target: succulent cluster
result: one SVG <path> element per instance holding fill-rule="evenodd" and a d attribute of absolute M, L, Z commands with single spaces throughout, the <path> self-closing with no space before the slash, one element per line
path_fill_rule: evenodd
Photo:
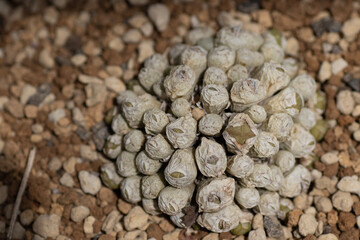
<path fill-rule="evenodd" d="M 104 154 L 117 162 L 105 164 L 101 170 L 102 180 L 111 188 L 120 188 L 122 197 L 133 204 L 141 202 L 145 211 L 151 214 L 167 214 L 178 227 L 188 227 L 195 222 L 213 232 L 222 232 L 232 230 L 234 234 L 243 234 L 250 230 L 253 213 L 258 212 L 264 215 L 275 215 L 282 220 L 293 207 L 290 199 L 307 190 L 311 181 L 311 175 L 306 166 L 297 163 L 297 158 L 312 160 L 315 143 L 325 135 L 326 123 L 321 117 L 325 107 L 325 96 L 317 87 L 313 78 L 305 73 L 298 74 L 299 65 L 294 58 L 285 58 L 284 51 L 286 40 L 278 31 L 272 29 L 262 35 L 246 31 L 239 27 L 219 29 L 216 35 L 209 27 L 191 30 L 186 38 L 187 44 L 176 44 L 168 53 L 168 58 L 156 53 L 146 60 L 136 80 L 130 82 L 127 90 L 117 98 L 118 106 L 111 110 L 105 119 L 115 134 L 109 136 L 104 147 Z M 189 220 L 187 216 L 189 207 L 196 208 L 197 217 Z"/>

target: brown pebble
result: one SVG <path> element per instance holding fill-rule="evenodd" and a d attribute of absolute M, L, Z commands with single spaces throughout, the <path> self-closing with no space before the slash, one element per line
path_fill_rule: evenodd
<path fill-rule="evenodd" d="M 354 175 L 354 169 L 351 167 L 348 167 L 344 168 L 339 168 L 338 175 L 339 178 L 342 178 L 346 176 L 350 176 Z"/>
<path fill-rule="evenodd" d="M 325 170 L 326 166 L 325 164 L 319 161 L 314 161 L 314 166 L 316 170 L 317 168 L 317 170 L 322 172 L 323 171 Z"/>
<path fill-rule="evenodd" d="M 288 215 L 288 219 L 287 226 L 291 227 L 296 226 L 298 222 L 300 217 L 303 213 L 300 209 L 295 209 L 291 211 L 290 211 Z"/>
<path fill-rule="evenodd" d="M 341 231 L 345 231 L 349 230 L 354 226 L 356 222 L 356 218 L 354 214 L 346 212 L 340 212 L 339 216 L 338 225 L 338 226 Z"/>
<path fill-rule="evenodd" d="M 360 201 L 356 202 L 355 202 L 353 206 L 354 214 L 355 212 L 356 216 L 359 216 L 360 214 Z"/>
<path fill-rule="evenodd" d="M 219 234 L 219 240 L 233 239 L 234 235 L 231 234 L 231 232 L 223 232 Z"/>
<path fill-rule="evenodd" d="M 98 196 L 101 201 L 105 201 L 109 203 L 114 203 L 115 205 L 115 202 L 117 198 L 116 199 L 116 195 L 111 189 L 104 187 L 102 187 L 98 193 Z"/>
<path fill-rule="evenodd" d="M 166 219 L 165 219 L 161 221 L 159 225 L 162 230 L 168 233 L 171 232 L 175 229 L 173 225 Z"/>
<path fill-rule="evenodd" d="M 338 118 L 338 122 L 340 126 L 346 126 L 352 124 L 355 120 L 352 116 L 348 115 L 342 115 Z"/>
<path fill-rule="evenodd" d="M 150 224 L 146 230 L 147 234 L 147 237 L 150 238 L 158 239 L 162 239 L 162 238 L 164 234 L 164 233 L 161 229 L 157 224 Z"/>
<path fill-rule="evenodd" d="M 118 199 L 117 206 L 120 212 L 124 214 L 129 214 L 127 213 L 131 210 L 132 206 L 132 205 L 126 202 L 121 199 Z"/>
<path fill-rule="evenodd" d="M 101 236 L 97 239 L 102 240 L 115 240 L 116 238 L 117 237 L 107 234 Z"/>
<path fill-rule="evenodd" d="M 338 171 L 339 164 L 337 161 L 336 163 L 330 164 L 325 166 L 325 168 L 323 172 L 324 174 L 324 176 L 331 177 L 335 176 L 336 175 Z"/>
<path fill-rule="evenodd" d="M 338 214 L 337 212 L 333 210 L 334 211 L 330 211 L 327 215 L 327 217 L 329 225 L 335 225 L 338 221 Z"/>
<path fill-rule="evenodd" d="M 359 229 L 352 228 L 352 229 L 342 232 L 339 238 L 339 240 L 356 240 L 360 239 Z"/>

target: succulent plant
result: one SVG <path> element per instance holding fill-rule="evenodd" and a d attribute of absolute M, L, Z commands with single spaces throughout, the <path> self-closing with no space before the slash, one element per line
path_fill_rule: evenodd
<path fill-rule="evenodd" d="M 311 181 L 311 175 L 307 168 L 296 163 L 296 159 L 312 155 L 317 140 L 322 138 L 328 126 L 321 116 L 324 104 L 323 92 L 316 90 L 315 80 L 305 73 L 297 75 L 299 66 L 295 59 L 287 58 L 284 53 L 285 39 L 278 31 L 272 30 L 262 35 L 246 31 L 240 27 L 224 27 L 214 36 L 214 31 L 204 28 L 191 30 L 186 38 L 189 45 L 179 44 L 170 49 L 167 57 L 156 53 L 147 59 L 136 80 L 132 81 L 132 85 L 137 87 L 137 91 L 127 90 L 117 98 L 119 112 L 112 110 L 106 118 L 114 133 L 109 137 L 103 152 L 111 159 L 116 159 L 117 170 L 120 176 L 113 186 L 119 186 L 124 199 L 133 203 L 141 202 L 149 214 L 166 213 L 177 226 L 189 228 L 189 221 L 184 221 L 186 214 L 183 210 L 190 206 L 196 206 L 199 213 L 197 224 L 214 232 L 231 231 L 235 234 L 245 234 L 251 230 L 251 221 L 254 212 L 284 218 L 291 205 L 289 199 L 307 190 Z M 204 116 L 194 116 L 195 110 L 204 112 Z M 106 174 L 107 183 L 110 177 Z"/>

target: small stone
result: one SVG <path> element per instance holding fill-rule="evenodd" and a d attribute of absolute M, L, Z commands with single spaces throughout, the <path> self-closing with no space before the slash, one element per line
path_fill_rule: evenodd
<path fill-rule="evenodd" d="M 55 9 L 57 8 L 51 7 L 47 7 L 44 12 L 44 16 L 43 17 L 45 22 L 51 25 L 55 25 L 57 23 L 59 16 L 59 12 Z"/>
<path fill-rule="evenodd" d="M 260 228 L 259 229 L 250 231 L 248 236 L 248 240 L 265 240 L 267 239 L 266 236 L 264 229 Z"/>
<path fill-rule="evenodd" d="M 354 117 L 359 117 L 360 115 L 360 105 L 356 105 L 353 110 L 352 115 Z"/>
<path fill-rule="evenodd" d="M 324 234 L 319 236 L 317 239 L 318 240 L 338 240 L 338 238 L 336 237 L 337 236 L 331 233 L 327 233 L 329 234 Z"/>
<path fill-rule="evenodd" d="M 17 99 L 13 98 L 11 100 L 6 103 L 5 107 L 7 110 L 13 117 L 18 118 L 23 118 L 24 116 L 23 106 Z"/>
<path fill-rule="evenodd" d="M 340 58 L 336 60 L 331 63 L 332 73 L 333 74 L 335 75 L 345 69 L 348 65 L 348 63 L 342 58 Z"/>
<path fill-rule="evenodd" d="M 338 181 L 337 188 L 342 191 L 347 192 L 353 193 L 360 194 L 360 182 L 358 181 L 358 177 L 354 175 L 355 176 L 347 176 L 343 177 L 339 182 Z"/>
<path fill-rule="evenodd" d="M 27 209 L 23 211 L 20 215 L 20 221 L 23 226 L 27 226 L 29 225 L 33 222 L 34 216 L 33 211 L 31 209 Z"/>
<path fill-rule="evenodd" d="M 360 32 L 360 18 L 358 17 L 347 20 L 343 25 L 341 29 L 347 41 L 348 40 L 350 42 L 354 40 L 359 32 Z"/>
<path fill-rule="evenodd" d="M 175 229 L 173 225 L 174 224 L 172 224 L 167 220 L 165 219 L 161 221 L 159 225 L 161 229 L 165 232 L 171 232 Z"/>
<path fill-rule="evenodd" d="M 163 235 L 163 240 L 175 240 L 179 239 L 179 234 L 180 236 L 181 229 L 179 229 L 177 228 L 176 230 L 171 233 L 170 233 Z"/>
<path fill-rule="evenodd" d="M 267 10 L 260 10 L 253 13 L 257 17 L 255 17 L 259 24 L 267 28 L 271 27 L 273 23 L 272 24 L 272 19 L 269 11 Z"/>
<path fill-rule="evenodd" d="M 24 239 L 25 237 L 25 233 L 26 231 L 19 222 L 15 222 L 15 225 L 14 226 L 12 238 L 15 239 Z"/>
<path fill-rule="evenodd" d="M 277 218 L 278 217 L 272 216 L 264 216 L 263 222 L 264 220 L 264 225 L 266 232 L 269 237 L 278 238 L 282 237 L 283 235 L 282 225 L 281 224 Z"/>
<path fill-rule="evenodd" d="M 302 236 L 306 236 L 309 234 L 314 234 L 317 228 L 318 223 L 317 222 L 315 218 L 312 214 L 302 214 L 299 221 L 299 232 Z"/>
<path fill-rule="evenodd" d="M 354 139 L 358 142 L 360 141 L 360 130 L 356 130 L 353 134 Z"/>
<path fill-rule="evenodd" d="M 324 163 L 328 165 L 331 164 L 337 163 L 339 160 L 338 156 L 338 152 L 337 151 L 333 151 L 331 152 L 325 153 L 325 154 L 321 156 L 321 161 Z"/>
<path fill-rule="evenodd" d="M 297 56 L 298 55 L 299 47 L 299 43 L 297 39 L 293 37 L 292 37 L 288 39 L 286 43 L 285 49 L 285 53 L 293 56 Z"/>
<path fill-rule="evenodd" d="M 54 110 L 50 113 L 48 117 L 51 122 L 56 123 L 61 119 L 65 117 L 66 117 L 66 113 L 64 108 L 60 108 L 55 110 Z"/>
<path fill-rule="evenodd" d="M 199 120 L 205 115 L 204 111 L 202 109 L 195 107 L 194 109 L 193 107 L 192 113 L 192 117 L 196 120 L 198 121 Z"/>
<path fill-rule="evenodd" d="M 70 216 L 72 221 L 76 222 L 76 223 L 80 222 L 84 219 L 89 216 L 90 212 L 89 208 L 84 206 L 76 206 L 78 207 L 73 207 L 71 210 L 71 214 Z"/>
<path fill-rule="evenodd" d="M 39 63 L 44 67 L 50 69 L 54 67 L 55 63 L 54 59 L 53 58 L 50 54 L 46 49 L 44 49 L 40 52 L 39 57 Z"/>
<path fill-rule="evenodd" d="M 82 112 L 79 108 L 75 107 L 72 110 L 72 118 L 74 122 L 78 125 L 82 126 L 86 126 L 86 121 L 84 116 Z"/>
<path fill-rule="evenodd" d="M 50 214 L 52 215 L 41 215 L 37 217 L 32 227 L 34 232 L 39 235 L 45 238 L 49 237 L 52 238 L 56 238 L 59 234 L 59 229 L 61 221 L 61 217 L 55 214 Z"/>
<path fill-rule="evenodd" d="M 93 216 L 88 216 L 90 217 L 85 218 L 84 223 L 83 230 L 84 228 L 84 233 L 87 234 L 92 234 L 93 232 L 93 224 L 94 224 L 96 220 Z"/>
<path fill-rule="evenodd" d="M 352 94 L 350 90 L 341 90 L 337 95 L 336 107 L 342 114 L 347 115 L 351 114 L 354 108 L 355 104 L 355 102 L 352 96 Z"/>
<path fill-rule="evenodd" d="M 70 30 L 66 27 L 59 27 L 56 29 L 55 36 L 55 45 L 60 46 L 64 46 L 66 42 L 70 36 L 71 34 Z"/>
<path fill-rule="evenodd" d="M 112 210 L 107 216 L 105 220 L 102 225 L 101 230 L 105 232 L 106 233 L 111 233 L 113 231 L 114 227 L 120 220 L 122 216 L 117 210 Z"/>
<path fill-rule="evenodd" d="M 123 51 L 123 50 L 125 46 L 123 42 L 120 37 L 115 37 L 114 39 L 110 40 L 109 44 L 108 42 L 108 47 L 113 50 L 119 52 Z"/>
<path fill-rule="evenodd" d="M 341 191 L 337 191 L 332 197 L 332 202 L 335 208 L 340 211 L 346 212 L 350 212 L 354 203 L 353 198 L 352 198 L 350 193 Z"/>
<path fill-rule="evenodd" d="M 4 108 L 9 100 L 9 98 L 5 96 L 0 96 L 0 110 L 4 110 Z"/>
<path fill-rule="evenodd" d="M 75 183 L 72 177 L 69 173 L 65 172 L 61 178 L 59 179 L 61 180 L 59 180 L 62 185 L 68 187 L 72 188 L 75 184 Z"/>
<path fill-rule="evenodd" d="M 342 231 L 346 231 L 351 229 L 356 223 L 356 219 L 355 215 L 349 212 L 340 212 L 339 216 L 338 225 L 339 229 Z"/>
<path fill-rule="evenodd" d="M 117 206 L 120 212 L 124 214 L 128 214 L 131 209 L 132 209 L 132 205 L 130 203 L 126 202 L 120 198 L 118 200 Z"/>
<path fill-rule="evenodd" d="M 53 171 L 57 171 L 62 167 L 62 163 L 60 159 L 58 157 L 54 157 L 49 161 L 48 166 L 49 170 Z"/>
<path fill-rule="evenodd" d="M 106 66 L 106 70 L 109 75 L 113 77 L 121 77 L 123 73 L 123 72 L 122 68 L 118 66 L 114 66 L 110 65 L 111 66 Z"/>
<path fill-rule="evenodd" d="M 97 194 L 101 187 L 101 182 L 99 177 L 84 170 L 79 172 L 79 177 L 80 185 L 83 191 L 90 194 L 95 195 Z"/>
<path fill-rule="evenodd" d="M 1 205 L 6 202 L 8 195 L 8 187 L 7 185 L 4 185 L 0 186 L 0 205 Z"/>
<path fill-rule="evenodd" d="M 89 107 L 91 107 L 104 102 L 106 98 L 108 93 L 106 89 L 106 85 L 102 84 L 91 83 L 85 86 L 86 97 L 87 97 L 86 101 L 86 105 Z"/>
<path fill-rule="evenodd" d="M 259 213 L 255 215 L 252 221 L 252 229 L 256 229 L 254 230 L 261 228 L 265 227 L 264 226 L 263 217 L 263 215 Z"/>
<path fill-rule="evenodd" d="M 170 14 L 169 10 L 165 4 L 157 3 L 150 5 L 150 6 L 147 11 L 149 17 L 156 27 L 160 32 L 164 31 L 167 27 L 169 23 L 170 18 Z"/>
<path fill-rule="evenodd" d="M 104 82 L 98 78 L 93 76 L 89 76 L 84 74 L 79 74 L 78 79 L 81 83 L 86 84 L 94 83 L 95 84 L 101 84 Z"/>
<path fill-rule="evenodd" d="M 98 159 L 98 156 L 96 151 L 92 150 L 92 148 L 90 146 L 86 145 L 81 145 L 80 148 L 80 157 L 87 160 L 94 161 Z"/>
<path fill-rule="evenodd" d="M 38 107 L 33 105 L 26 105 L 24 109 L 25 116 L 30 119 L 33 119 L 37 117 Z"/>
<path fill-rule="evenodd" d="M 77 54 L 71 57 L 71 62 L 73 65 L 78 67 L 84 65 L 87 59 L 87 57 L 83 54 Z"/>
<path fill-rule="evenodd" d="M 360 228 L 360 216 L 357 216 L 356 219 L 356 223 L 358 228 Z"/>
<path fill-rule="evenodd" d="M 36 94 L 37 90 L 36 88 L 31 85 L 27 84 L 22 88 L 20 98 L 20 103 L 24 105 L 26 104 L 29 99 L 32 95 Z"/>
<path fill-rule="evenodd" d="M 297 35 L 299 39 L 304 41 L 305 42 L 309 42 L 307 43 L 314 42 L 315 40 L 315 38 L 311 29 L 307 27 L 303 27 L 305 28 L 301 28 L 297 31 Z"/>
<path fill-rule="evenodd" d="M 138 62 L 142 63 L 144 61 L 149 57 L 154 54 L 154 41 L 150 40 L 145 40 L 140 43 L 138 47 L 139 54 L 138 58 Z"/>
<path fill-rule="evenodd" d="M 142 25 L 140 29 L 144 36 L 148 37 L 152 35 L 154 28 L 153 30 L 153 25 L 149 22 L 145 23 L 143 26 Z"/>
<path fill-rule="evenodd" d="M 148 23 L 148 18 L 143 14 L 137 14 L 133 16 L 128 20 L 128 22 L 131 26 L 135 28 L 139 28 L 145 24 L 147 21 Z"/>
<path fill-rule="evenodd" d="M 140 240 L 147 240 L 147 236 L 146 232 L 139 230 L 134 230 L 136 231 L 131 231 L 126 233 L 124 237 L 124 240 L 131 240 L 135 239 Z"/>
<path fill-rule="evenodd" d="M 136 29 L 131 29 L 126 32 L 125 33 L 123 36 L 123 41 L 126 43 L 136 43 L 140 42 L 140 41 L 142 37 L 140 31 Z"/>
<path fill-rule="evenodd" d="M 322 82 L 324 82 L 330 78 L 331 76 L 332 71 L 331 70 L 331 64 L 327 61 L 323 61 L 325 62 L 322 62 L 318 75 L 319 80 Z"/>
<path fill-rule="evenodd" d="M 67 161 L 64 162 L 63 167 L 66 172 L 70 174 L 74 174 L 75 172 L 75 166 L 78 160 L 78 159 L 74 157 L 70 157 Z"/>
<path fill-rule="evenodd" d="M 115 77 L 110 77 L 105 79 L 105 84 L 108 89 L 114 91 L 116 93 L 120 93 L 124 91 L 125 91 L 126 87 L 124 83 L 119 79 Z"/>
<path fill-rule="evenodd" d="M 315 202 L 316 209 L 321 212 L 326 212 L 324 213 L 330 212 L 333 208 L 332 209 L 332 204 L 330 199 L 326 197 L 319 197 Z"/>
<path fill-rule="evenodd" d="M 140 229 L 147 223 L 149 216 L 148 214 L 144 212 L 144 211 L 141 207 L 137 206 L 133 208 L 132 208 L 128 214 L 124 217 L 124 227 L 129 231 L 133 230 L 137 228 Z"/>

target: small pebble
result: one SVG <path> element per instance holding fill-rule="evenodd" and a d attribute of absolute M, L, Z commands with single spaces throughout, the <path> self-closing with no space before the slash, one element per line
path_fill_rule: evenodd
<path fill-rule="evenodd" d="M 66 117 L 66 113 L 64 108 L 59 108 L 57 109 L 52 111 L 48 116 L 48 117 L 51 122 L 56 123 L 61 119 L 65 117 Z"/>
<path fill-rule="evenodd" d="M 320 69 L 318 75 L 318 77 L 321 82 L 325 82 L 327 80 L 331 77 L 332 71 L 331 64 L 327 61 L 323 61 L 320 67 Z"/>
<path fill-rule="evenodd" d="M 329 198 L 325 197 L 319 197 L 315 202 L 316 209 L 321 212 L 325 212 L 325 213 L 329 212 L 333 209 L 331 200 Z"/>
<path fill-rule="evenodd" d="M 95 195 L 97 194 L 101 187 L 101 182 L 99 177 L 84 170 L 79 172 L 79 177 L 80 185 L 83 191 L 90 194 Z"/>
<path fill-rule="evenodd" d="M 115 210 L 112 210 L 107 216 L 105 220 L 102 225 L 101 230 L 105 232 L 105 233 L 109 233 L 113 231 L 114 227 L 119 220 L 120 220 L 122 216 L 119 211 Z"/>
<path fill-rule="evenodd" d="M 125 91 L 126 87 L 124 83 L 119 79 L 115 77 L 110 77 L 105 79 L 105 84 L 108 89 L 115 92 L 116 93 L 120 93 L 124 91 Z"/>
<path fill-rule="evenodd" d="M 340 72 L 345 68 L 349 65 L 348 64 L 343 58 L 340 58 L 336 60 L 331 63 L 332 74 L 336 75 L 336 74 Z"/>
<path fill-rule="evenodd" d="M 33 211 L 31 209 L 27 209 L 23 211 L 20 215 L 20 221 L 23 226 L 27 226 L 29 225 L 33 222 L 34 216 Z"/>
<path fill-rule="evenodd" d="M 80 157 L 87 160 L 94 161 L 98 159 L 98 156 L 96 151 L 92 150 L 91 146 L 85 145 L 84 144 L 80 146 Z"/>
<path fill-rule="evenodd" d="M 133 208 L 132 208 L 128 214 L 124 217 L 124 227 L 129 231 L 136 229 L 136 228 L 141 229 L 147 222 L 149 218 L 149 215 L 146 213 L 144 211 L 141 207 L 137 206 Z"/>
<path fill-rule="evenodd" d="M 13 236 L 12 234 L 13 239 L 23 239 L 25 238 L 25 234 L 26 230 L 24 228 L 19 222 L 15 222 L 15 223 L 13 231 Z"/>
<path fill-rule="evenodd" d="M 344 23 L 341 30 L 343 33 L 347 41 L 348 40 L 350 42 L 354 40 L 356 36 L 360 31 L 360 18 L 358 17 L 347 20 L 345 23 Z"/>
<path fill-rule="evenodd" d="M 39 57 L 39 63 L 44 67 L 50 69 L 54 67 L 55 63 L 54 59 L 52 57 L 49 52 L 45 49 L 44 49 L 40 52 Z"/>
<path fill-rule="evenodd" d="M 157 3 L 150 5 L 150 6 L 147 11 L 150 19 L 154 23 L 156 27 L 160 32 L 164 31 L 167 27 L 169 23 L 170 18 L 170 14 L 169 10 L 165 4 Z"/>
<path fill-rule="evenodd" d="M 87 59 L 87 57 L 83 54 L 77 54 L 71 57 L 71 62 L 74 66 L 79 67 L 85 64 L 85 63 Z"/>
<path fill-rule="evenodd" d="M 111 49 L 115 51 L 120 52 L 124 50 L 125 46 L 122 40 L 120 39 L 122 38 L 117 37 L 109 41 L 108 46 Z"/>
<path fill-rule="evenodd" d="M 352 96 L 352 94 L 350 90 L 341 90 L 337 95 L 336 107 L 342 114 L 347 115 L 351 114 L 354 108 L 355 102 Z"/>
<path fill-rule="evenodd" d="M 32 226 L 34 232 L 39 235 L 45 238 L 56 238 L 59 234 L 59 230 L 61 221 L 61 217 L 55 214 L 50 214 L 52 215 L 42 215 L 38 216 Z"/>
<path fill-rule="evenodd" d="M 354 203 L 353 198 L 352 198 L 350 193 L 341 191 L 337 191 L 332 197 L 332 202 L 335 208 L 340 211 L 346 212 L 350 212 Z"/>
<path fill-rule="evenodd" d="M 336 151 L 331 151 L 333 152 L 328 152 L 321 156 L 321 161 L 326 164 L 329 165 L 335 163 L 339 161 L 338 154 L 338 152 Z"/>
<path fill-rule="evenodd" d="M 24 105 L 26 104 L 29 99 L 32 95 L 36 94 L 37 90 L 36 88 L 31 85 L 27 84 L 22 88 L 20 98 L 20 103 Z"/>
<path fill-rule="evenodd" d="M 309 234 L 314 234 L 317 228 L 318 223 L 317 222 L 313 214 L 304 214 L 302 215 L 301 216 L 298 225 L 299 229 L 299 233 L 303 236 L 307 236 Z"/>
<path fill-rule="evenodd" d="M 279 221 L 276 216 L 264 216 L 264 225 L 266 232 L 269 237 L 278 238 L 279 238 L 283 236 L 283 232 L 281 223 Z"/>
<path fill-rule="evenodd" d="M 70 216 L 72 221 L 76 222 L 76 223 L 80 222 L 88 216 L 89 216 L 90 212 L 89 208 L 84 206 L 76 206 L 71 209 L 71 214 Z"/>
<path fill-rule="evenodd" d="M 136 43 L 140 42 L 140 41 L 142 37 L 140 31 L 136 29 L 131 29 L 126 32 L 125 33 L 123 36 L 123 41 L 126 43 Z"/>
<path fill-rule="evenodd" d="M 53 171 L 57 171 L 62 167 L 62 163 L 60 159 L 58 157 L 54 157 L 49 161 L 48 166 L 49 170 Z"/>
<path fill-rule="evenodd" d="M 263 215 L 259 213 L 255 215 L 252 221 L 252 229 L 256 229 L 254 230 L 261 228 L 265 227 L 264 226 L 263 217 Z"/>
<path fill-rule="evenodd" d="M 324 234 L 319 236 L 317 239 L 318 240 L 338 240 L 338 238 L 336 237 L 337 236 L 331 233 L 327 233 L 329 234 Z"/>
<path fill-rule="evenodd" d="M 72 188 L 75 184 L 75 183 L 72 177 L 69 173 L 65 172 L 61 178 L 59 179 L 61 180 L 59 180 L 62 185 L 68 187 Z"/>
<path fill-rule="evenodd" d="M 264 229 L 260 228 L 255 230 L 250 231 L 248 236 L 248 240 L 265 240 L 267 239 L 266 236 Z"/>
<path fill-rule="evenodd" d="M 92 234 L 93 232 L 93 224 L 94 224 L 96 220 L 93 216 L 88 216 L 90 217 L 85 218 L 83 228 L 85 234 Z"/>
<path fill-rule="evenodd" d="M 354 139 L 358 142 L 360 141 L 360 130 L 356 130 L 353 134 Z"/>
<path fill-rule="evenodd" d="M 346 176 L 341 179 L 338 183 L 337 186 L 341 191 L 353 193 L 360 194 L 360 182 L 358 181 L 358 177 L 354 175 L 355 176 Z"/>

